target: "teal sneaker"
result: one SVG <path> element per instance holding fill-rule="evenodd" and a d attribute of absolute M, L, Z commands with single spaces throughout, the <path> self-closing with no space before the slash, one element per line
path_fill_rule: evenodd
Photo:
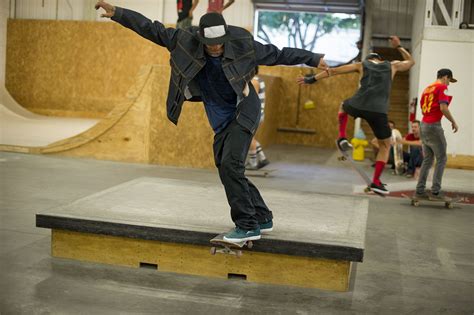
<path fill-rule="evenodd" d="M 273 222 L 272 220 L 264 223 L 259 223 L 260 231 L 262 233 L 268 233 L 272 231 L 273 229 Z"/>
<path fill-rule="evenodd" d="M 240 242 L 253 240 L 257 240 L 261 238 L 260 228 L 258 228 L 254 230 L 244 230 L 238 227 L 236 227 L 236 228 L 232 230 L 223 237 L 224 240 L 230 242 Z"/>

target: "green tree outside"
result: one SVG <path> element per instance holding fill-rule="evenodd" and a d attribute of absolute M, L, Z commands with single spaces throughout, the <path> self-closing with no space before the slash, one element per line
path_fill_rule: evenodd
<path fill-rule="evenodd" d="M 351 29 L 360 29 L 360 20 L 358 17 L 351 15 L 347 18 L 338 17 L 333 14 L 317 13 L 295 12 L 260 11 L 258 17 L 257 37 L 266 43 L 271 43 L 271 38 L 264 28 L 288 33 L 288 47 L 301 48 L 312 52 L 318 39 L 334 30 Z"/>

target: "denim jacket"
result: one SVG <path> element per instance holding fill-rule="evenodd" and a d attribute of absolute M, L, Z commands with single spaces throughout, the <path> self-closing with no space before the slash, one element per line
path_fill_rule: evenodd
<path fill-rule="evenodd" d="M 204 53 L 204 47 L 197 37 L 199 28 L 194 26 L 187 29 L 166 28 L 163 24 L 157 21 L 153 22 L 139 13 L 124 8 L 116 7 L 115 14 L 111 19 L 132 30 L 143 37 L 169 50 L 170 54 L 171 76 L 169 86 L 167 102 L 167 116 L 170 121 L 177 125 L 184 101 L 201 101 L 201 95 L 196 76 L 205 65 L 206 59 Z M 260 104 L 257 96 L 254 100 L 243 102 L 249 95 L 255 95 L 255 93 L 248 93 L 248 89 L 253 89 L 253 85 L 249 84 L 255 73 L 255 66 L 260 65 L 290 65 L 305 64 L 309 66 L 316 67 L 324 55 L 294 48 L 284 48 L 280 51 L 275 45 L 265 45 L 253 40 L 252 34 L 243 28 L 228 25 L 228 31 L 232 37 L 225 44 L 222 65 L 226 77 L 237 95 L 237 119 L 238 123 L 253 133 L 258 125 L 260 114 Z"/>

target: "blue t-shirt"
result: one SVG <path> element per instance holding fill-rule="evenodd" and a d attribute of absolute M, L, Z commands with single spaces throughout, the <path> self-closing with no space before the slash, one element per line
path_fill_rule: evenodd
<path fill-rule="evenodd" d="M 237 96 L 227 79 L 222 68 L 222 57 L 212 57 L 206 54 L 206 64 L 202 70 L 198 73 L 197 77 L 206 111 L 209 122 L 215 133 L 219 133 L 235 118 L 236 110 Z"/>

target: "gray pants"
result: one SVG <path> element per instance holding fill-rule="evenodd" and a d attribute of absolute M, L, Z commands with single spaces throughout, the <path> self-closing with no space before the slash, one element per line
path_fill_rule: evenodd
<path fill-rule="evenodd" d="M 190 17 L 186 17 L 186 18 L 178 22 L 177 21 L 176 28 L 182 29 L 185 29 L 192 26 L 192 18 Z"/>
<path fill-rule="evenodd" d="M 421 126 L 421 133 L 423 156 L 424 156 L 416 189 L 417 194 L 421 194 L 425 192 L 427 178 L 429 171 L 433 164 L 434 158 L 436 156 L 436 163 L 431 191 L 436 194 L 440 192 L 443 173 L 447 160 L 447 156 L 446 151 L 447 145 L 443 129 L 440 122 L 430 124 L 422 123 Z"/>

